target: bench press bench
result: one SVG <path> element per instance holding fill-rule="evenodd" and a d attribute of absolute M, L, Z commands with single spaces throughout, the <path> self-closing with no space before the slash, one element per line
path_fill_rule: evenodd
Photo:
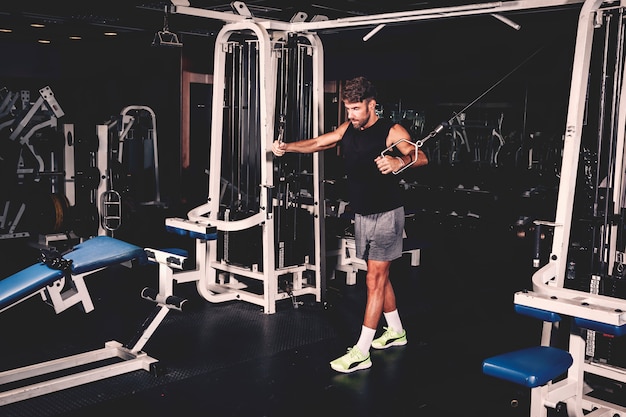
<path fill-rule="evenodd" d="M 84 277 L 110 266 L 135 261 L 142 265 L 149 261 L 165 265 L 167 269 L 182 269 L 186 259 L 185 254 L 142 248 L 108 236 L 97 236 L 77 245 L 69 252 L 61 256 L 44 254 L 40 262 L 24 269 L 0 281 L 0 312 L 5 310 L 39 293 L 45 301 L 52 304 L 57 314 L 79 303 L 85 312 L 92 311 L 94 307 L 84 281 Z M 125 345 L 115 341 L 106 342 L 104 348 L 28 366 L 0 372 L 0 406 L 68 388 L 141 369 L 155 372 L 157 360 L 140 351 L 170 310 L 181 310 L 184 300 L 171 294 L 157 300 L 148 292 L 142 296 L 157 303 L 156 310 L 144 324 L 132 341 Z M 42 378 L 61 371 L 67 375 L 3 391 L 5 384 L 15 385 L 35 377 Z M 83 366 L 92 368 L 72 373 L 72 369 Z M 102 362 L 117 358 L 118 362 L 97 365 Z"/>

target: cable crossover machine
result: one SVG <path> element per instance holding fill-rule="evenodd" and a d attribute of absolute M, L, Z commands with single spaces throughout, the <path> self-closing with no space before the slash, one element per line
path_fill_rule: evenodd
<path fill-rule="evenodd" d="M 324 225 L 323 154 L 317 153 L 311 155 L 291 154 L 275 159 L 271 151 L 271 143 L 278 138 L 288 141 L 314 137 L 324 132 L 323 109 L 323 45 L 316 31 L 376 26 L 463 16 L 490 15 L 509 11 L 538 9 L 583 2 L 579 0 L 552 1 L 548 0 L 485 3 L 330 20 L 324 16 L 309 17 L 300 11 L 288 22 L 255 18 L 242 1 L 231 2 L 233 13 L 218 12 L 192 7 L 187 0 L 174 0 L 170 9 L 171 13 L 220 20 L 226 22 L 216 37 L 214 56 L 212 119 L 210 146 L 208 195 L 205 203 L 189 211 L 186 218 L 167 218 L 167 228 L 192 237 L 196 233 L 207 235 L 207 228 L 217 228 L 217 239 L 209 241 L 195 239 L 195 268 L 175 273 L 175 282 L 195 282 L 201 295 L 210 302 L 241 300 L 262 306 L 266 314 L 275 313 L 278 300 L 291 299 L 295 308 L 300 304 L 295 297 L 312 293 L 321 302 L 324 292 L 326 268 L 325 231 Z M 442 124 L 425 138 L 415 143 L 416 151 L 428 139 L 444 129 Z"/>
<path fill-rule="evenodd" d="M 540 345 L 498 355 L 484 360 L 482 372 L 530 388 L 530 416 L 546 417 L 551 410 L 566 411 L 568 416 L 626 416 L 625 390 L 626 378 L 626 287 L 625 232 L 624 223 L 626 196 L 625 136 L 626 132 L 625 44 L 624 3 L 586 0 L 580 11 L 561 166 L 557 205 L 554 220 L 535 221 L 537 234 L 553 231 L 552 248 L 544 265 L 538 264 L 532 279 L 532 289 L 517 292 L 514 297 L 516 312 L 541 320 L 543 326 Z"/>
<path fill-rule="evenodd" d="M 193 233 L 211 226 L 217 228 L 219 238 L 208 242 L 196 238 L 195 250 L 196 266 L 193 270 L 179 272 L 173 277 L 178 283 L 196 281 L 200 295 L 212 302 L 241 300 L 262 306 L 266 314 L 275 313 L 277 300 L 291 299 L 295 308 L 300 304 L 295 297 L 312 293 L 318 302 L 322 299 L 325 263 L 322 178 L 322 155 L 301 155 L 279 161 L 272 158 L 271 143 L 280 135 L 290 140 L 316 136 L 323 132 L 323 50 L 318 35 L 272 30 L 246 16 L 247 9 L 243 3 L 235 2 L 231 21 L 226 23 L 216 37 L 213 81 L 214 87 L 207 202 L 189 211 L 187 218 L 170 218 L 165 220 L 168 228 Z M 191 12 L 198 9 L 176 8 L 178 13 Z"/>

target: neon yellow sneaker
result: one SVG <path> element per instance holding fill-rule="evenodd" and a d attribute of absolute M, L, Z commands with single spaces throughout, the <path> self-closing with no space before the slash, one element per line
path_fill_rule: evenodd
<path fill-rule="evenodd" d="M 384 327 L 385 331 L 381 336 L 373 341 L 371 346 L 376 349 L 385 349 L 394 346 L 399 346 L 407 344 L 406 331 L 398 332 L 389 327 Z"/>
<path fill-rule="evenodd" d="M 368 368 L 372 366 L 369 353 L 366 355 L 361 352 L 359 348 L 356 345 L 351 348 L 349 348 L 346 354 L 330 362 L 331 368 L 339 372 L 346 373 Z"/>

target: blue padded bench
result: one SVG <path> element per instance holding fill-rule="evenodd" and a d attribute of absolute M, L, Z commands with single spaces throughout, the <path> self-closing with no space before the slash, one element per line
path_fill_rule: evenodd
<path fill-rule="evenodd" d="M 181 309 L 184 300 L 171 295 L 164 301 L 151 299 L 159 303 L 130 343 L 124 345 L 115 341 L 106 342 L 103 348 L 5 371 L 0 371 L 0 406 L 138 370 L 156 371 L 157 360 L 144 353 L 142 349 L 171 309 Z M 106 236 L 98 236 L 76 245 L 74 249 L 61 257 L 56 253 L 44 253 L 40 262 L 0 281 L 0 311 L 38 293 L 55 308 L 57 313 L 77 304 L 81 305 L 85 313 L 94 309 L 83 278 L 109 266 L 135 260 L 140 264 L 147 264 L 148 258 L 146 249 Z M 152 250 L 152 255 L 157 257 L 163 254 L 166 262 L 176 266 L 183 265 L 185 257 L 170 253 Z M 69 286 L 63 279 L 72 281 Z M 13 389 L 9 384 L 17 385 Z"/>
<path fill-rule="evenodd" d="M 514 308 L 517 313 L 521 314 L 537 319 L 544 321 L 555 323 L 561 321 L 561 316 L 557 313 L 550 311 L 516 304 Z"/>
<path fill-rule="evenodd" d="M 553 379 L 566 372 L 573 362 L 571 355 L 567 352 L 553 347 L 537 346 L 500 355 L 486 359 L 483 363 L 483 373 L 532 388 L 543 385 Z M 580 328 L 592 330 L 615 336 L 622 336 L 626 334 L 626 325 L 611 325 L 574 316 L 574 324 Z M 561 320 L 560 315 L 554 312 L 521 305 L 515 305 L 515 311 L 522 314 L 548 322 L 557 322 Z"/>
<path fill-rule="evenodd" d="M 574 324 L 580 328 L 592 330 L 619 337 L 626 334 L 626 325 L 613 325 L 582 318 L 578 317 L 574 317 Z M 554 312 L 536 308 L 515 304 L 515 311 L 517 312 L 541 320 L 551 322 L 557 322 L 561 320 L 560 314 Z"/>
<path fill-rule="evenodd" d="M 573 322 L 579 327 L 596 331 L 618 337 L 626 334 L 626 325 L 612 325 L 604 323 L 576 317 Z"/>
<path fill-rule="evenodd" d="M 172 233 L 176 234 L 180 236 L 187 236 L 193 239 L 207 240 L 217 240 L 217 228 L 214 226 L 204 227 L 204 231 L 191 230 L 169 225 L 166 225 L 166 231 Z M 171 219 L 173 220 L 177 220 L 184 223 L 189 223 L 191 222 L 183 220 L 177 219 Z"/>
<path fill-rule="evenodd" d="M 145 253 L 141 247 L 106 236 L 97 236 L 75 246 L 72 251 L 62 256 L 64 260 L 72 261 L 68 271 L 73 275 L 79 275 L 105 267 L 136 259 L 145 260 Z M 56 269 L 44 263 L 37 263 L 18 272 L 0 281 L 0 311 L 23 299 L 36 293 L 64 276 L 64 270 Z"/>
<path fill-rule="evenodd" d="M 536 346 L 503 354 L 486 359 L 483 363 L 483 373 L 492 376 L 531 388 L 541 386 L 566 372 L 573 363 L 573 359 L 569 352 L 554 347 L 542 346 Z"/>
<path fill-rule="evenodd" d="M 554 347 L 542 346 L 537 346 L 503 354 L 489 358 L 483 361 L 483 373 L 492 376 L 532 388 L 540 386 L 565 373 L 573 363 L 573 359 L 569 352 Z M 553 323 L 561 320 L 560 314 L 550 311 L 517 304 L 514 307 L 516 312 L 530 317 Z"/>

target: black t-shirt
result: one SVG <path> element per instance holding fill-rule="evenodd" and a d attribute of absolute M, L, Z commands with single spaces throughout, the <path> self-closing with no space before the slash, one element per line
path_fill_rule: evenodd
<path fill-rule="evenodd" d="M 350 124 L 342 139 L 342 151 L 345 164 L 348 182 L 349 201 L 354 211 L 363 215 L 379 213 L 392 210 L 403 205 L 398 182 L 398 177 L 392 174 L 381 174 L 374 161 L 387 146 L 386 140 L 390 130 L 394 123 L 387 119 L 378 119 L 373 125 L 364 130 L 356 129 Z"/>

